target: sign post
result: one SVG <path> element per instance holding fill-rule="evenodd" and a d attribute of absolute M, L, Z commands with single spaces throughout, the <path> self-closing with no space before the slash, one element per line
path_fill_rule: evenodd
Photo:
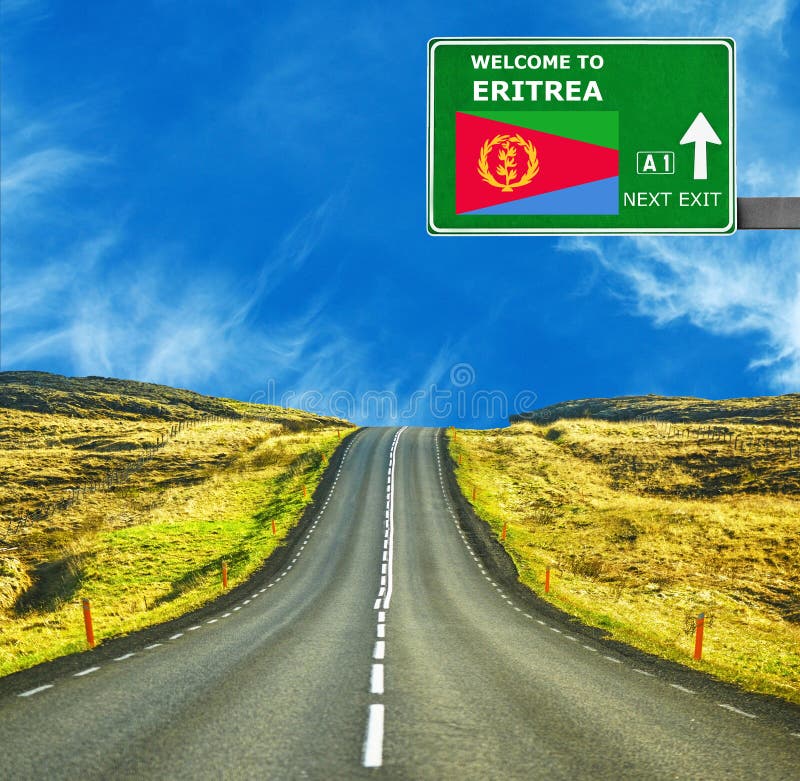
<path fill-rule="evenodd" d="M 664 39 L 617 39 L 613 38 L 537 39 L 442 38 L 428 42 L 428 231 L 432 234 L 727 234 L 736 231 L 734 42 L 728 38 Z"/>

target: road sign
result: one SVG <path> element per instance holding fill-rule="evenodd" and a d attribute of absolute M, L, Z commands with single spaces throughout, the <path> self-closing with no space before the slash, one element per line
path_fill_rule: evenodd
<path fill-rule="evenodd" d="M 572 39 L 446 38 L 428 42 L 428 231 L 432 234 L 726 234 L 736 230 L 735 153 L 734 41 L 726 38 L 639 39 L 585 38 Z"/>

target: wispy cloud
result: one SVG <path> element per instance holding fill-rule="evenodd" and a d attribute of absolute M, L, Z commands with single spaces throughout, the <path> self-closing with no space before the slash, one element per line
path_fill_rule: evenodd
<path fill-rule="evenodd" d="M 750 365 L 778 391 L 796 390 L 800 384 L 800 239 L 797 235 L 750 232 L 726 238 L 695 238 L 573 239 L 561 241 L 561 250 L 591 254 L 604 271 L 603 280 L 627 299 L 632 310 L 663 327 L 682 320 L 715 335 L 751 337 Z M 749 195 L 796 195 L 800 190 L 796 146 L 796 117 L 782 109 L 761 69 L 763 62 L 782 55 L 784 28 L 795 4 L 786 1 L 721 3 L 694 1 L 657 0 L 648 2 L 616 0 L 609 5 L 619 15 L 635 21 L 658 34 L 734 35 L 739 44 L 739 77 L 746 85 L 748 108 L 740 122 L 739 189 Z M 768 114 L 772 119 L 766 131 L 762 118 Z"/>
<path fill-rule="evenodd" d="M 759 235 L 739 235 L 734 239 L 674 239 L 643 237 L 622 241 L 581 238 L 562 242 L 562 249 L 592 254 L 606 270 L 623 281 L 623 289 L 637 314 L 648 317 L 662 327 L 683 319 L 711 333 L 722 335 L 751 335 L 754 343 L 750 367 L 764 369 L 771 384 L 778 390 L 795 390 L 800 382 L 800 237 L 787 235 L 765 242 Z"/>
<path fill-rule="evenodd" d="M 726 0 L 718 3 L 713 0 L 610 0 L 609 7 L 618 16 L 629 18 L 641 22 L 658 22 L 661 34 L 676 35 L 728 36 L 735 33 L 738 40 L 743 41 L 752 35 L 768 35 L 776 32 L 780 35 L 783 23 L 791 13 L 794 3 L 789 0 Z"/>

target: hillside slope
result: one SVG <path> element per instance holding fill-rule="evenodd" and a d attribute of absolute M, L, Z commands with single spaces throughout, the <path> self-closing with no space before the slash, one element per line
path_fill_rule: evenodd
<path fill-rule="evenodd" d="M 800 703 L 800 429 L 800 395 L 770 398 L 716 402 L 686 398 L 638 397 L 571 401 L 541 410 L 501 430 L 457 432 L 450 442 L 460 484 L 479 512 L 499 534 L 507 523 L 506 545 L 525 583 L 542 595 L 545 569 L 550 566 L 553 588 L 547 598 L 580 618 L 646 650 L 691 664 L 694 618 L 702 611 L 707 617 L 703 669 L 756 690 L 776 693 Z"/>
<path fill-rule="evenodd" d="M 99 638 L 177 616 L 217 593 L 221 559 L 229 561 L 231 584 L 242 580 L 260 564 L 298 520 L 335 448 L 352 428 L 347 422 L 294 410 L 203 396 L 189 391 L 130 381 L 98 378 L 69 378 L 36 372 L 0 372 L 0 675 L 82 646 L 81 620 L 77 606 L 82 595 L 93 598 Z"/>

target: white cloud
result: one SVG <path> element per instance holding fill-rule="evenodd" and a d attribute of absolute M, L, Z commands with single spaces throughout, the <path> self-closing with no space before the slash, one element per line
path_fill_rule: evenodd
<path fill-rule="evenodd" d="M 800 236 L 789 234 L 766 240 L 756 233 L 725 238 L 680 238 L 643 237 L 625 240 L 573 239 L 562 242 L 561 249 L 591 253 L 605 269 L 621 280 L 637 314 L 650 318 L 661 327 L 682 319 L 713 334 L 728 336 L 752 335 L 754 343 L 750 367 L 762 370 L 775 389 L 783 391 L 796 389 L 800 378 Z"/>
<path fill-rule="evenodd" d="M 795 233 L 742 232 L 728 238 L 685 238 L 585 239 L 565 240 L 560 245 L 563 250 L 587 252 L 596 257 L 612 286 L 627 296 L 634 311 L 662 326 L 683 320 L 713 334 L 751 338 L 750 368 L 763 374 L 772 387 L 779 391 L 796 390 L 800 384 L 800 237 Z M 609 4 L 613 11 L 635 24 L 637 35 L 726 35 L 737 39 L 739 111 L 738 187 L 740 196 L 800 195 L 800 161 L 796 141 L 797 115 L 773 88 L 773 77 L 787 63 L 782 34 L 795 4 L 782 0 L 717 3 L 694 0 L 678 2 L 672 0 L 636 1 L 616 0 Z"/>

